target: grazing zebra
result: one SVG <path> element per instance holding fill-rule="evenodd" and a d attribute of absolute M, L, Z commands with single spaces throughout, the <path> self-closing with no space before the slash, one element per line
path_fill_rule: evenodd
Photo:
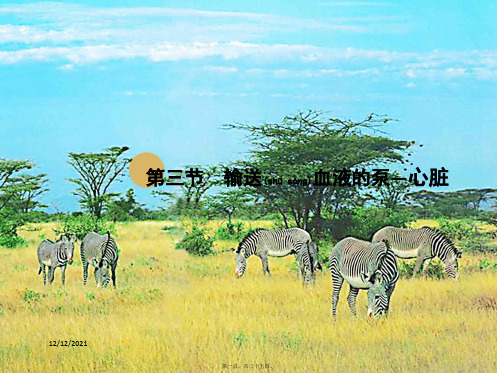
<path fill-rule="evenodd" d="M 109 275 L 109 266 L 111 270 L 113 286 L 116 287 L 116 278 L 115 273 L 117 265 L 119 252 L 116 244 L 109 231 L 108 230 L 107 234 L 101 235 L 93 232 L 89 233 L 85 236 L 81 245 L 81 256 L 83 267 L 83 284 L 86 285 L 88 274 L 88 265 L 91 263 L 95 268 L 95 279 L 98 287 L 106 287 L 110 280 Z"/>
<path fill-rule="evenodd" d="M 405 229 L 388 226 L 381 229 L 374 234 L 372 241 L 377 242 L 387 238 L 392 250 L 397 257 L 404 259 L 416 258 L 416 263 L 413 274 L 413 278 L 419 271 L 422 264 L 423 266 L 423 274 L 426 275 L 428 261 L 436 256 L 444 262 L 447 277 L 457 279 L 458 277 L 458 259 L 462 257 L 462 252 L 458 251 L 453 244 L 441 231 L 427 227 L 416 229 Z"/>
<path fill-rule="evenodd" d="M 347 298 L 351 313 L 355 316 L 355 301 L 360 289 L 368 289 L 368 316 L 378 316 L 388 312 L 391 295 L 399 276 L 396 259 L 386 240 L 379 243 L 372 243 L 349 237 L 338 242 L 331 251 L 330 262 L 330 267 L 333 284 L 332 309 L 332 316 L 336 317 L 336 309 L 341 288 L 344 280 L 348 282 L 350 286 L 349 294 Z"/>
<path fill-rule="evenodd" d="M 316 268 L 318 249 L 316 245 L 312 243 L 309 233 L 302 229 L 298 228 L 291 228 L 282 230 L 272 231 L 262 229 L 258 229 L 250 233 L 242 239 L 237 249 L 232 249 L 235 254 L 235 259 L 236 269 L 235 273 L 237 278 L 243 277 L 247 266 L 246 261 L 249 256 L 256 255 L 261 258 L 263 270 L 264 274 L 270 275 L 267 256 L 279 257 L 283 257 L 291 254 L 295 255 L 299 269 L 299 272 L 303 280 L 313 281 L 314 272 Z"/>
<path fill-rule="evenodd" d="M 53 241 L 47 240 L 42 241 L 38 247 L 37 251 L 37 255 L 39 263 L 39 270 L 38 275 L 43 272 L 43 284 L 46 285 L 46 274 L 45 267 L 49 267 L 49 283 L 51 284 L 54 279 L 54 272 L 57 267 L 61 267 L 61 276 L 62 284 L 65 285 L 65 273 L 67 264 L 72 264 L 74 251 L 74 242 L 66 237 L 62 238 L 58 241 L 54 243 Z"/>

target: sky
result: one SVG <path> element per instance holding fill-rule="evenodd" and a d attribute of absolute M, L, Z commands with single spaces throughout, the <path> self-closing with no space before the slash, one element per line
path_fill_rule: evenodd
<path fill-rule="evenodd" d="M 33 159 L 37 165 L 35 172 L 47 173 L 51 189 L 42 199 L 47 205 L 57 204 L 64 212 L 78 209 L 77 198 L 70 193 L 75 187 L 65 179 L 76 176 L 68 163 L 68 152 L 94 152 L 112 146 L 128 145 L 130 157 L 145 152 L 156 153 L 168 169 L 175 169 L 191 163 L 204 165 L 235 161 L 245 156 L 248 149 L 243 133 L 222 130 L 224 123 L 276 123 L 286 115 L 309 109 L 322 110 L 330 117 L 359 120 L 373 112 L 398 120 L 385 129 L 391 137 L 422 143 L 410 160 L 423 170 L 444 167 L 449 170 L 449 190 L 497 186 L 497 88 L 497 2 L 483 0 L 478 2 L 458 1 L 258 1 L 96 1 L 4 2 L 0 5 L 0 158 Z M 134 186 L 140 201 L 150 208 L 156 207 L 160 201 L 150 196 L 150 190 L 137 187 L 128 178 L 115 190 L 122 191 Z"/>

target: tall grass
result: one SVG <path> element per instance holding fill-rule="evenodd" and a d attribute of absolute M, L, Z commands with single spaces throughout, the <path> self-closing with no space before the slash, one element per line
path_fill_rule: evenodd
<path fill-rule="evenodd" d="M 366 315 L 366 297 L 362 291 L 357 301 L 358 317 L 349 316 L 346 299 L 347 285 L 342 292 L 336 322 L 330 319 L 331 280 L 327 270 L 319 275 L 312 290 L 303 289 L 297 276 L 287 268 L 294 258 L 269 258 L 272 278 L 263 277 L 260 259 L 250 258 L 245 276 L 238 280 L 234 278 L 234 259 L 232 253 L 223 251 L 237 242 L 216 241 L 214 247 L 220 254 L 211 257 L 197 258 L 173 248 L 182 235 L 166 233 L 161 227 L 180 223 L 162 222 L 136 222 L 117 226 L 118 244 L 121 250 L 117 276 L 117 289 L 97 290 L 93 280 L 83 288 L 81 266 L 72 266 L 67 269 L 65 287 L 61 287 L 59 269 L 52 287 L 43 288 L 41 276 L 37 275 L 36 245 L 40 234 L 52 238 L 52 224 L 43 224 L 40 231 L 21 233 L 29 243 L 26 248 L 14 250 L 0 249 L 0 371 L 11 372 L 80 372 L 242 372 L 255 370 L 276 372 L 441 371 L 448 372 L 497 371 L 497 271 L 479 269 L 482 255 L 462 257 L 460 281 L 414 279 L 400 280 L 393 295 L 390 316 L 385 320 L 367 320 Z M 50 340 L 87 340 L 88 347 L 49 347 Z M 221 222 L 211 222 L 209 226 L 214 233 Z M 494 263 L 497 257 L 488 257 Z"/>

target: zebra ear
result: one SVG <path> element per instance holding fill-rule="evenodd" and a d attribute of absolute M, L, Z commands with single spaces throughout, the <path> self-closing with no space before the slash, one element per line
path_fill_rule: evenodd
<path fill-rule="evenodd" d="M 383 280 L 383 275 L 381 271 L 377 270 L 376 270 L 374 274 L 374 282 L 382 282 Z"/>

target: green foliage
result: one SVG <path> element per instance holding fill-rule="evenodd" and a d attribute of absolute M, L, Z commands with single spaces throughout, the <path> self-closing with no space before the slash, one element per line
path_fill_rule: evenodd
<path fill-rule="evenodd" d="M 216 239 L 223 240 L 241 240 L 245 235 L 249 233 L 249 230 L 245 230 L 243 222 L 238 222 L 234 223 L 227 222 L 226 225 L 221 225 L 218 229 L 216 233 Z"/>
<path fill-rule="evenodd" d="M 232 345 L 238 347 L 242 347 L 244 343 L 248 340 L 248 336 L 243 333 L 245 332 L 240 332 L 237 334 L 232 334 Z"/>
<path fill-rule="evenodd" d="M 2 234 L 0 232 L 0 247 L 11 248 L 18 248 L 25 247 L 26 245 L 26 241 L 22 238 L 16 235 Z"/>
<path fill-rule="evenodd" d="M 89 292 L 87 293 L 86 294 L 86 298 L 91 300 L 95 299 L 95 294 L 93 292 Z"/>
<path fill-rule="evenodd" d="M 118 196 L 114 193 L 110 193 L 109 189 L 124 173 L 125 169 L 132 160 L 121 156 L 130 148 L 126 147 L 110 147 L 99 153 L 69 153 L 69 163 L 77 173 L 79 177 L 67 180 L 77 185 L 76 190 L 72 193 L 79 197 L 81 206 L 89 213 L 99 220 L 102 216 L 105 205 L 110 202 L 113 197 Z"/>
<path fill-rule="evenodd" d="M 497 193 L 497 189 L 491 188 L 482 188 L 480 189 L 467 189 L 448 192 L 438 192 L 423 190 L 409 193 L 408 197 L 417 205 L 414 209 L 419 216 L 426 217 L 442 217 L 447 216 L 453 218 L 466 218 L 487 215 L 482 211 L 482 206 L 495 198 L 495 193 Z"/>
<path fill-rule="evenodd" d="M 482 231 L 478 226 L 480 222 L 472 220 L 459 220 L 451 221 L 445 218 L 439 219 L 439 229 L 451 240 L 465 252 L 488 252 L 497 251 L 497 248 L 491 246 L 490 244 L 492 240 L 492 233 Z"/>
<path fill-rule="evenodd" d="M 415 220 L 415 216 L 407 209 L 399 207 L 395 209 L 388 209 L 376 207 L 361 207 L 352 209 L 350 216 L 351 221 L 350 224 L 345 232 L 344 236 L 351 236 L 368 241 L 370 241 L 375 232 L 385 226 L 391 225 L 397 227 L 407 227 L 409 223 Z"/>
<path fill-rule="evenodd" d="M 62 225 L 59 229 L 59 231 L 69 233 L 75 234 L 78 240 L 82 240 L 87 233 L 94 232 L 101 234 L 105 234 L 109 230 L 114 237 L 116 233 L 116 227 L 115 223 L 109 223 L 90 215 L 84 215 L 74 216 L 66 218 Z"/>
<path fill-rule="evenodd" d="M 264 177 L 282 179 L 282 185 L 263 185 L 251 190 L 252 194 L 262 200 L 267 208 L 280 213 L 288 225 L 306 228 L 314 233 L 319 233 L 322 227 L 322 215 L 326 213 L 333 222 L 340 214 L 361 203 L 359 187 L 345 188 L 333 185 L 323 186 L 312 183 L 305 186 L 289 184 L 289 179 L 306 180 L 313 179 L 316 172 L 320 170 L 331 172 L 336 169 L 366 168 L 373 164 L 385 164 L 399 162 L 403 159 L 402 153 L 414 143 L 407 141 L 399 141 L 376 135 L 375 129 L 387 124 L 391 119 L 373 114 L 368 115 L 364 120 L 356 122 L 327 117 L 320 112 L 309 111 L 286 117 L 279 123 L 267 123 L 255 125 L 247 124 L 229 124 L 226 128 L 246 131 L 251 145 L 251 158 L 247 161 L 236 162 L 236 167 L 258 169 Z"/>
<path fill-rule="evenodd" d="M 497 270 L 497 262 L 492 262 L 487 258 L 483 258 L 485 259 L 481 259 L 478 266 L 479 269 L 482 270 L 488 269 Z"/>
<path fill-rule="evenodd" d="M 142 207 L 144 206 L 137 202 L 135 193 L 133 189 L 130 189 L 126 192 L 126 196 L 118 199 L 114 199 L 110 201 L 107 205 L 105 215 L 106 218 L 113 221 L 126 221 L 141 220 L 146 217 L 146 213 Z"/>
<path fill-rule="evenodd" d="M 440 261 L 436 260 L 431 260 L 428 265 L 426 273 L 426 277 L 430 278 L 441 279 L 445 277 L 445 272 L 442 265 Z M 410 278 L 413 276 L 415 264 L 415 261 L 407 262 L 408 261 L 399 260 L 398 263 L 399 269 L 399 273 L 400 277 L 405 278 Z"/>
<path fill-rule="evenodd" d="M 196 256 L 204 256 L 216 254 L 212 247 L 215 238 L 207 237 L 205 228 L 197 223 L 199 222 L 194 222 L 191 232 L 186 233 L 185 237 L 174 247 L 177 249 L 182 250 L 186 250 L 190 254 Z"/>
<path fill-rule="evenodd" d="M 184 232 L 184 228 L 183 227 L 173 226 L 165 226 L 160 229 L 170 234 L 180 234 Z"/>
<path fill-rule="evenodd" d="M 21 296 L 23 300 L 23 301 L 28 303 L 33 301 L 37 301 L 44 297 L 45 297 L 45 295 L 29 289 L 26 289 L 22 294 Z"/>

